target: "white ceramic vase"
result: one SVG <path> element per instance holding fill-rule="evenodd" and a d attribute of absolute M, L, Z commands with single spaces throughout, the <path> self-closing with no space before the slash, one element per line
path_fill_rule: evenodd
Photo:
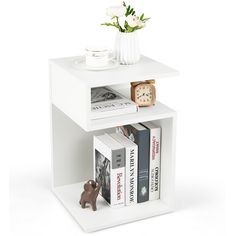
<path fill-rule="evenodd" d="M 122 64 L 127 65 L 134 64 L 139 61 L 140 58 L 139 41 L 137 32 L 135 31 L 136 32 L 126 33 L 118 32 L 116 36 L 115 44 L 115 48 L 114 50 L 116 59 Z"/>

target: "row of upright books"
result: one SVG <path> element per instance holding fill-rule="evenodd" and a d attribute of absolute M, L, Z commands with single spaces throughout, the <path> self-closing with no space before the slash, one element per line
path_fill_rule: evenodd
<path fill-rule="evenodd" d="M 151 122 L 145 122 L 136 124 L 128 125 L 117 127 L 115 133 L 94 136 L 94 177 L 96 181 L 101 183 L 102 187 L 101 188 L 100 193 L 110 206 L 114 207 L 125 206 L 140 203 L 151 200 L 156 200 L 160 198 L 160 177 L 161 157 L 160 153 L 161 149 L 161 127 L 158 127 Z"/>

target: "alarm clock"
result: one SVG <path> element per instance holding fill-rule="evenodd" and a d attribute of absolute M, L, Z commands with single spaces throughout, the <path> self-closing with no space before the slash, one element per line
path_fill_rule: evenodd
<path fill-rule="evenodd" d="M 143 107 L 148 106 L 155 105 L 156 97 L 156 91 L 155 84 L 155 80 L 145 80 L 147 81 L 132 82 L 131 85 L 131 98 L 138 106 Z"/>

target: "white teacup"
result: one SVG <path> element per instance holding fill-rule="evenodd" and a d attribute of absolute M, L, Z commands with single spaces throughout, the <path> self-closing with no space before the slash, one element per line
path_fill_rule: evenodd
<path fill-rule="evenodd" d="M 110 51 L 107 49 L 103 48 L 87 47 L 85 50 L 86 64 L 87 66 L 96 67 L 103 67 L 107 66 L 109 62 L 112 58 L 111 51 Z"/>

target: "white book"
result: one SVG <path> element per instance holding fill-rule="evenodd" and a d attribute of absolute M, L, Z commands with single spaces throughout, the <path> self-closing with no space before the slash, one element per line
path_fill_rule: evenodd
<path fill-rule="evenodd" d="M 124 206 L 125 200 L 125 148 L 118 142 L 107 134 L 99 136 L 94 136 L 94 180 L 101 183 L 101 188 L 100 193 L 110 206 L 115 207 L 119 207 Z"/>
<path fill-rule="evenodd" d="M 116 91 L 112 89 L 109 87 L 97 87 L 95 88 L 91 88 L 91 119 L 96 119 L 109 117 L 114 116 L 131 113 L 134 113 L 138 111 L 138 107 L 137 104 L 132 101 L 133 100 L 128 99 Z"/>
<path fill-rule="evenodd" d="M 137 188 L 138 168 L 138 146 L 133 142 L 123 135 L 119 133 L 113 133 L 109 135 L 121 144 L 121 145 L 125 147 L 125 205 L 132 205 L 137 203 Z"/>
<path fill-rule="evenodd" d="M 160 153 L 161 149 L 161 128 L 156 126 L 156 125 L 151 122 L 143 122 L 142 125 L 143 125 L 150 130 L 150 156 L 149 175 L 149 200 L 155 200 L 160 198 L 160 182 L 161 162 L 161 157 Z"/>

